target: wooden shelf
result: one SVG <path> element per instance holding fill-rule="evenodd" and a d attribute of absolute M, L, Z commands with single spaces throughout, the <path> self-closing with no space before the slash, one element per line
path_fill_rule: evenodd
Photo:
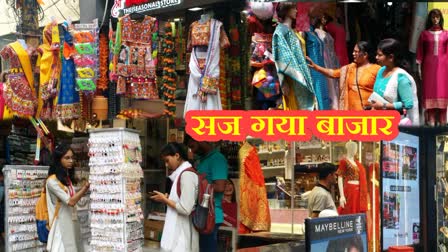
<path fill-rule="evenodd" d="M 321 149 L 322 147 L 322 145 L 318 144 L 320 145 L 301 146 L 298 147 L 299 150 L 312 149 Z"/>
<path fill-rule="evenodd" d="M 300 162 L 299 165 L 311 165 L 320 164 L 326 162 L 332 162 L 330 161 L 318 161 L 314 162 Z"/>
<path fill-rule="evenodd" d="M 259 155 L 274 154 L 280 153 L 284 153 L 287 151 L 285 150 L 275 150 L 270 152 L 268 151 L 262 151 L 258 152 Z"/>
<path fill-rule="evenodd" d="M 287 167 L 285 166 L 266 166 L 262 167 L 262 170 L 269 170 L 280 169 L 284 169 Z"/>

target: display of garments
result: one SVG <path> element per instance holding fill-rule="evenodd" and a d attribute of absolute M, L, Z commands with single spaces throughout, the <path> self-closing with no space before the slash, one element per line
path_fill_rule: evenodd
<path fill-rule="evenodd" d="M 376 77 L 379 70 L 380 66 L 376 64 L 368 64 L 361 67 L 357 67 L 356 63 L 352 63 L 344 66 L 342 68 L 333 70 L 332 73 L 332 77 L 339 78 L 339 110 L 363 110 L 363 105 L 368 105 L 368 99 L 372 93 Z M 356 82 L 356 74 L 358 77 L 356 84 Z M 358 85 L 359 89 L 360 92 L 358 92 Z M 357 75 L 356 71 L 358 71 Z"/>
<path fill-rule="evenodd" d="M 339 63 L 335 53 L 334 46 L 334 40 L 330 34 L 321 29 L 314 29 L 319 38 L 324 44 L 324 62 L 325 68 L 331 68 L 329 69 L 339 68 Z M 332 78 L 327 78 L 327 82 L 329 93 L 330 100 L 331 104 L 331 109 L 336 110 L 338 109 L 339 89 L 339 80 Z"/>
<path fill-rule="evenodd" d="M 252 37 L 251 44 L 251 48 L 250 65 L 253 67 L 260 68 L 264 66 L 265 64 L 272 63 L 272 62 L 269 57 L 270 56 L 270 52 L 272 52 L 272 34 L 255 33 Z"/>
<path fill-rule="evenodd" d="M 57 113 L 57 117 L 61 119 L 75 119 L 80 117 L 80 103 L 79 93 L 76 89 L 75 77 L 76 77 L 75 69 L 75 65 L 72 56 L 74 55 L 70 52 L 74 52 L 73 39 L 71 34 L 68 30 L 68 25 L 69 24 L 65 23 L 62 25 L 63 29 L 64 42 L 62 50 L 63 52 L 62 63 L 62 67 L 60 79 L 61 80 L 60 85 L 58 97 Z"/>
<path fill-rule="evenodd" d="M 68 187 L 61 184 L 56 177 L 47 180 L 46 187 L 47 206 L 48 208 L 49 220 L 52 225 L 48 237 L 47 250 L 51 252 L 82 252 L 83 250 L 82 246 L 78 246 L 78 244 L 82 244 L 80 237 L 80 229 L 77 217 L 77 212 L 76 207 L 69 206 L 68 203 L 71 197 L 70 191 L 74 192 L 73 185 Z M 60 203 L 60 208 L 56 219 L 54 219 L 57 202 L 58 200 Z"/>
<path fill-rule="evenodd" d="M 310 71 L 314 88 L 314 92 L 317 99 L 318 105 L 318 110 L 330 110 L 331 101 L 329 96 L 329 92 L 326 78 L 324 75 L 313 69 L 310 70 Z M 307 53 L 311 60 L 321 67 L 325 67 L 324 60 L 324 43 L 322 42 L 314 31 L 314 29 L 311 25 L 311 30 L 308 32 L 306 32 L 306 41 Z"/>
<path fill-rule="evenodd" d="M 4 91 L 4 96 L 7 107 L 11 109 L 13 113 L 19 116 L 24 117 L 34 116 L 35 112 L 35 108 L 37 105 L 37 97 L 34 86 L 34 80 L 33 67 L 36 62 L 36 58 L 35 50 L 25 44 L 25 42 L 16 41 L 5 46 L 0 52 L 2 59 L 9 63 L 10 68 L 8 72 L 7 80 Z"/>
<path fill-rule="evenodd" d="M 187 94 L 184 111 L 184 115 L 191 110 L 222 110 L 221 99 L 218 86 L 220 73 L 219 69 L 220 55 L 220 49 L 229 46 L 229 40 L 223 29 L 221 22 L 215 19 L 210 19 L 204 23 L 197 21 L 190 26 L 190 40 L 188 44 L 193 47 L 189 63 L 190 75 Z M 206 51 L 202 44 L 205 43 L 206 38 L 205 34 L 208 34 L 209 37 L 207 41 Z M 205 28 L 206 24 L 210 25 L 209 29 Z M 201 27 L 196 27 L 198 25 Z"/>
<path fill-rule="evenodd" d="M 241 147 L 239 151 L 240 175 L 239 185 L 240 191 L 239 213 L 240 223 L 240 234 L 242 231 L 246 232 L 269 231 L 271 223 L 269 207 L 263 172 L 261 168 L 260 162 L 256 148 L 248 143 L 246 141 Z"/>
<path fill-rule="evenodd" d="M 346 198 L 346 204 L 344 208 L 340 208 L 339 214 L 348 214 L 363 213 L 367 212 L 368 208 L 368 197 L 366 173 L 364 166 L 359 162 L 355 160 L 356 166 L 350 161 L 346 159 L 342 159 L 339 163 L 338 171 L 337 172 L 338 176 L 342 176 L 343 180 L 344 195 Z M 359 184 L 352 184 L 348 181 L 359 181 Z"/>
<path fill-rule="evenodd" d="M 423 107 L 426 109 L 446 109 L 448 105 L 448 88 L 446 84 L 448 83 L 448 31 L 445 30 L 435 31 L 426 30 L 421 33 L 418 43 L 416 61 L 421 65 L 421 69 L 423 84 Z"/>
<path fill-rule="evenodd" d="M 4 90 L 7 84 L 5 83 L 0 82 L 0 120 L 4 121 L 7 120 L 11 120 L 13 116 L 13 112 L 6 106 L 6 103 L 4 97 Z"/>
<path fill-rule="evenodd" d="M 302 52 L 300 41 L 294 31 L 283 24 L 279 23 L 277 26 L 273 36 L 272 44 L 273 56 L 277 70 L 279 81 L 283 90 L 289 90 L 283 93 L 288 103 L 283 105 L 292 109 L 313 110 L 314 104 L 315 90 L 313 86 L 313 82 L 304 56 Z"/>
<path fill-rule="evenodd" d="M 210 41 L 211 37 L 212 25 L 212 21 L 218 21 L 213 19 L 209 19 L 203 23 L 201 20 L 193 22 L 190 26 L 189 35 L 187 43 L 187 50 L 190 51 L 196 46 L 209 46 Z M 215 36 L 219 36 L 219 40 L 220 48 L 225 48 L 229 46 L 230 42 L 224 30 L 225 29 L 220 29 Z"/>
<path fill-rule="evenodd" d="M 381 67 L 377 74 L 376 80 L 374 86 L 374 92 L 381 96 L 386 100 L 394 105 L 395 109 L 399 110 L 406 109 L 408 118 L 412 121 L 412 125 L 417 126 L 420 124 L 419 116 L 419 112 L 416 83 L 411 75 L 410 75 L 404 70 L 400 68 L 394 71 L 391 76 L 383 77 L 383 73 L 386 67 Z"/>
<path fill-rule="evenodd" d="M 349 62 L 347 50 L 346 33 L 344 27 L 341 25 L 333 22 L 329 22 L 325 27 L 326 31 L 331 35 L 334 40 L 334 49 L 340 65 L 343 66 L 349 64 Z"/>
<path fill-rule="evenodd" d="M 37 118 L 47 119 L 56 118 L 57 93 L 59 88 L 59 82 L 61 70 L 60 47 L 60 41 L 58 25 L 57 23 L 51 23 L 46 25 L 43 31 L 43 43 L 37 50 L 40 55 L 40 79 L 38 95 L 38 104 L 36 114 Z"/>
<path fill-rule="evenodd" d="M 131 20 L 131 16 L 127 15 L 121 18 L 117 27 L 116 44 L 114 52 L 118 56 L 116 70 L 118 76 L 117 85 L 117 94 L 126 94 L 127 97 L 137 99 L 155 99 L 159 98 L 158 93 L 157 86 L 155 81 L 157 60 L 156 49 L 157 48 L 154 34 L 156 34 L 158 28 L 156 19 L 146 15 L 142 21 Z"/>

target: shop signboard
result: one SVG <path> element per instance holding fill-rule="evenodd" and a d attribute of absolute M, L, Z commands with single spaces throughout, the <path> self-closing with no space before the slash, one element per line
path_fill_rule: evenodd
<path fill-rule="evenodd" d="M 420 225 L 420 210 L 419 206 L 420 202 L 419 191 L 419 137 L 403 133 L 400 133 L 397 138 L 389 142 L 382 142 L 382 157 L 381 161 L 382 173 L 382 219 L 383 249 L 387 250 L 390 246 L 418 244 L 420 235 L 419 229 Z"/>
<path fill-rule="evenodd" d="M 112 17 L 117 18 L 119 15 L 120 10 L 122 10 L 123 14 L 140 13 L 156 10 L 165 8 L 175 6 L 182 4 L 185 0 L 150 0 L 138 5 L 134 5 L 132 6 L 126 7 L 125 2 L 127 0 L 115 0 L 114 4 L 111 10 L 111 13 Z"/>
<path fill-rule="evenodd" d="M 344 215 L 332 217 L 316 218 L 309 218 L 305 220 L 305 235 L 307 252 L 336 251 L 367 251 L 366 214 L 353 214 L 351 215 Z"/>

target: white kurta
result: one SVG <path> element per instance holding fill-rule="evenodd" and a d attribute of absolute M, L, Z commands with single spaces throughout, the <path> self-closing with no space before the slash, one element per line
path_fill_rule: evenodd
<path fill-rule="evenodd" d="M 49 220 L 52 224 L 48 239 L 47 250 L 51 252 L 83 252 L 82 246 L 77 246 L 78 244 L 82 244 L 80 238 L 80 228 L 76 217 L 77 215 L 76 208 L 69 206 L 68 203 L 70 199 L 70 196 L 66 187 L 67 192 L 63 190 L 56 179 L 48 179 L 46 184 L 47 198 L 47 204 L 49 216 Z M 53 221 L 57 200 L 60 200 L 60 207 L 58 217 Z"/>
<path fill-rule="evenodd" d="M 182 252 L 195 252 L 199 251 L 199 236 L 191 221 L 190 214 L 194 208 L 198 192 L 198 177 L 195 173 L 187 171 L 182 174 L 180 183 L 181 187 L 181 195 L 180 200 L 177 194 L 177 182 L 178 176 L 182 171 L 191 166 L 189 162 L 184 162 L 170 177 L 173 183 L 170 193 L 169 199 L 176 202 L 176 209 L 172 209 L 171 207 L 167 207 L 167 211 L 164 228 L 163 230 L 161 244 L 163 251 Z"/>

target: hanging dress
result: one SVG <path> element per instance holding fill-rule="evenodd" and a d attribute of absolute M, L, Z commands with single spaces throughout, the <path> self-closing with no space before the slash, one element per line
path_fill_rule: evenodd
<path fill-rule="evenodd" d="M 57 117 L 64 120 L 74 119 L 79 118 L 80 114 L 80 103 L 79 93 L 76 89 L 75 78 L 75 67 L 73 58 L 72 58 L 74 50 L 73 44 L 73 40 L 72 36 L 68 30 L 68 25 L 65 21 L 63 25 L 62 24 L 63 30 L 64 42 L 62 52 L 63 50 L 61 78 L 60 76 L 61 81 L 58 98 L 57 113 Z"/>
<path fill-rule="evenodd" d="M 4 87 L 4 97 L 6 106 L 17 116 L 24 117 L 34 116 L 37 103 L 37 98 L 34 85 L 34 79 L 33 66 L 35 63 L 35 58 L 34 50 L 30 47 L 24 48 L 24 45 L 18 41 L 16 41 L 5 46 L 0 52 L 2 59 L 9 63 L 10 68 L 8 71 L 7 81 Z"/>
<path fill-rule="evenodd" d="M 60 47 L 60 42 L 58 24 L 56 23 L 51 23 L 46 25 L 43 31 L 43 44 L 38 48 L 38 52 L 40 55 L 40 77 L 38 97 L 38 105 L 36 115 L 37 118 L 48 119 L 55 118 L 56 116 L 57 95 L 61 70 Z"/>
<path fill-rule="evenodd" d="M 121 18 L 117 26 L 115 48 L 114 52 L 117 57 L 116 71 L 118 76 L 117 83 L 117 94 L 125 94 L 127 98 L 140 99 L 158 99 L 159 97 L 156 82 L 157 48 L 155 44 L 157 38 L 156 34 L 158 27 L 156 17 L 145 16 L 141 21 L 132 20 L 130 16 L 127 15 Z"/>

